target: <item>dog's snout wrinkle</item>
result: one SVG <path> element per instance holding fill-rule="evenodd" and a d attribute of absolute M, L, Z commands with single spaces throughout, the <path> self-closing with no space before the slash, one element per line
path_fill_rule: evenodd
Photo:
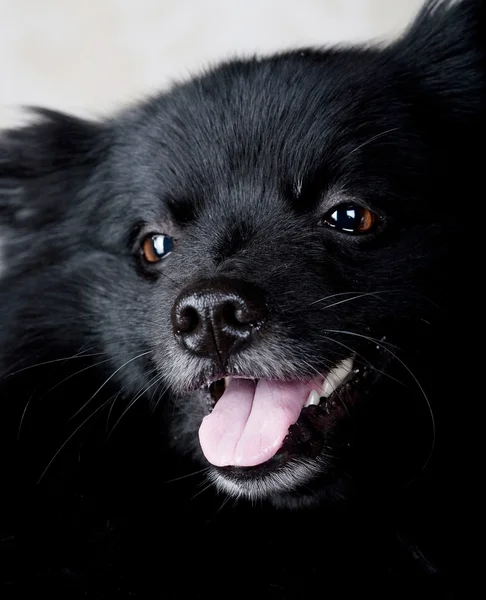
<path fill-rule="evenodd" d="M 266 308 L 262 291 L 255 286 L 243 280 L 221 277 L 213 279 L 201 279 L 188 286 L 179 294 L 172 308 L 172 326 L 177 339 L 186 349 L 194 354 L 214 359 L 219 363 L 224 363 L 231 354 L 244 343 L 250 340 L 255 330 L 262 324 L 266 317 Z"/>

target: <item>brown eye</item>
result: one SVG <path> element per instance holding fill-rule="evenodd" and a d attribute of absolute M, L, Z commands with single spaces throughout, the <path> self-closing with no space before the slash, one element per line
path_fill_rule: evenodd
<path fill-rule="evenodd" d="M 324 217 L 323 222 L 328 226 L 346 233 L 355 234 L 362 234 L 369 233 L 378 221 L 377 215 L 370 210 L 366 208 L 355 205 L 342 205 L 335 208 Z"/>
<path fill-rule="evenodd" d="M 142 244 L 141 251 L 146 261 L 150 263 L 157 263 L 173 251 L 173 239 L 170 237 L 163 234 L 152 234 L 144 239 Z"/>

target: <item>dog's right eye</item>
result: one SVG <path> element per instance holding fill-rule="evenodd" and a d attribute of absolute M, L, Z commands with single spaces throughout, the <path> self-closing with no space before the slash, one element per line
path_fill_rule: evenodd
<path fill-rule="evenodd" d="M 355 205 L 342 204 L 329 211 L 322 221 L 322 224 L 345 233 L 352 234 L 365 234 L 371 232 L 380 218 L 373 212 L 367 208 Z"/>
<path fill-rule="evenodd" d="M 150 263 L 156 263 L 160 261 L 170 254 L 173 250 L 173 239 L 167 235 L 161 234 L 151 234 L 144 239 L 141 246 L 141 252 L 146 261 Z"/>

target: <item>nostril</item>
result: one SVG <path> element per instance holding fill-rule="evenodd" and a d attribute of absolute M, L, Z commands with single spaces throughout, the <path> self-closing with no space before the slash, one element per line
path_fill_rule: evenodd
<path fill-rule="evenodd" d="M 194 332 L 200 324 L 200 319 L 199 315 L 197 311 L 194 307 L 190 306 L 185 306 L 180 309 L 177 318 L 177 329 L 179 333 L 185 334 Z"/>
<path fill-rule="evenodd" d="M 222 305 L 220 313 L 221 317 L 221 323 L 234 327 L 238 327 L 241 323 L 239 318 L 238 311 L 237 307 L 231 302 L 227 302 Z M 220 311 L 215 311 L 216 313 Z"/>
<path fill-rule="evenodd" d="M 232 301 L 222 304 L 221 311 L 222 322 L 226 325 L 232 326 L 236 328 L 247 327 L 255 324 L 258 320 L 257 316 L 254 311 L 250 310 L 249 306 L 241 302 L 238 303 Z"/>

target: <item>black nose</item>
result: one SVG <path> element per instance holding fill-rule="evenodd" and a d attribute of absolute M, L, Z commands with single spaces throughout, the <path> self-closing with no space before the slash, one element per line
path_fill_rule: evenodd
<path fill-rule="evenodd" d="M 226 361 L 230 354 L 250 339 L 254 331 L 262 325 L 266 316 L 266 311 L 263 294 L 256 286 L 241 280 L 225 278 L 219 278 L 208 280 L 200 280 L 184 289 L 175 302 L 172 309 L 172 323 L 175 334 L 182 345 L 195 354 L 208 357 L 220 361 Z"/>

